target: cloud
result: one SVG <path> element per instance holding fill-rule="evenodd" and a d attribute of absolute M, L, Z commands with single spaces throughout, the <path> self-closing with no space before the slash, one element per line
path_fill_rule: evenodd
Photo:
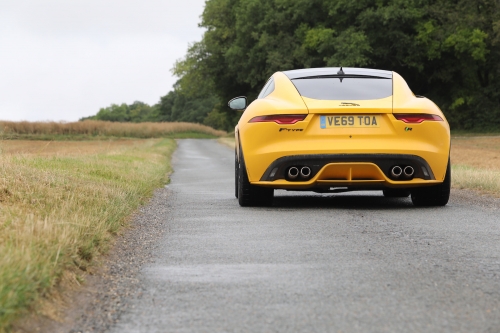
<path fill-rule="evenodd" d="M 0 6 L 0 83 L 0 119 L 21 120 L 76 120 L 81 117 L 94 114 L 102 107 L 115 103 L 131 103 L 137 99 L 152 104 L 169 91 L 176 80 L 169 72 L 174 62 L 185 54 L 189 42 L 201 40 L 202 30 L 197 27 L 204 4 L 204 0 L 174 1 L 93 1 L 9 1 L 4 0 Z"/>

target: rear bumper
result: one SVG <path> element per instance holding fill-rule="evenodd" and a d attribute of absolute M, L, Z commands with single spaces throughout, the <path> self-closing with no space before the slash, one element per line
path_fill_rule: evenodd
<path fill-rule="evenodd" d="M 274 123 L 239 123 L 240 143 L 250 182 L 257 183 L 264 181 L 271 181 L 275 182 L 279 179 L 270 179 L 265 177 L 271 165 L 282 158 L 313 158 L 326 156 L 326 163 L 342 163 L 346 162 L 373 163 L 381 169 L 383 174 L 387 174 L 382 164 L 378 163 L 380 157 L 394 155 L 404 155 L 413 160 L 417 157 L 424 160 L 428 164 L 430 173 L 438 181 L 444 180 L 450 149 L 450 142 L 449 129 L 446 122 L 432 122 L 428 121 L 411 125 L 412 131 L 408 130 L 407 124 L 397 120 L 390 114 L 380 114 L 380 128 L 356 128 L 320 129 L 320 119 L 318 115 L 309 114 L 305 120 L 292 125 L 281 125 Z M 419 177 L 423 180 L 432 181 L 424 177 Z M 418 176 L 419 169 L 415 168 Z M 322 163 L 319 168 L 326 164 Z M 347 157 L 345 159 L 336 157 Z"/>
<path fill-rule="evenodd" d="M 252 182 L 252 184 L 280 189 L 289 189 L 306 190 L 323 189 L 333 187 L 361 188 L 372 189 L 395 188 L 405 188 L 427 186 L 438 184 L 443 181 L 436 179 L 428 162 L 419 156 L 406 154 L 315 154 L 313 155 L 297 155 L 281 157 L 270 164 L 259 181 Z M 307 179 L 287 180 L 287 170 L 293 166 L 307 166 L 311 168 L 311 174 Z M 397 165 L 414 167 L 415 172 L 411 179 L 393 179 L 390 174 L 391 168 Z"/>

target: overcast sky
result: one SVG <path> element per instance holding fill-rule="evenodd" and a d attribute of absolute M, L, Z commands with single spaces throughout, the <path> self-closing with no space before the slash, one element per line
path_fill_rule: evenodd
<path fill-rule="evenodd" d="M 96 114 L 100 108 L 112 104 L 131 103 L 137 100 L 153 105 L 171 89 L 176 80 L 170 71 L 175 61 L 185 55 L 189 43 L 201 40 L 203 30 L 197 27 L 206 0 L 0 0 L 0 120 L 59 121 L 75 121 L 82 117 Z"/>

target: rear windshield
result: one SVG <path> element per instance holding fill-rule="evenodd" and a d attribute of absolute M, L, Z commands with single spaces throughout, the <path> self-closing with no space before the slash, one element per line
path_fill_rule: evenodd
<path fill-rule="evenodd" d="M 388 78 L 333 78 L 304 78 L 291 80 L 302 96 L 314 99 L 323 100 L 368 100 L 385 98 L 392 95 L 392 79 Z"/>

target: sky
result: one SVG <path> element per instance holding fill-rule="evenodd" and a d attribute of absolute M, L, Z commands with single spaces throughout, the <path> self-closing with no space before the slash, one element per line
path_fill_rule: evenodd
<path fill-rule="evenodd" d="M 0 0 L 0 120 L 57 121 L 75 121 L 82 117 L 96 114 L 100 108 L 113 104 L 130 103 L 140 101 L 153 105 L 170 90 L 177 79 L 170 71 L 176 60 L 185 56 L 189 43 L 201 40 L 203 31 L 198 25 L 206 0 L 4 0 Z"/>

